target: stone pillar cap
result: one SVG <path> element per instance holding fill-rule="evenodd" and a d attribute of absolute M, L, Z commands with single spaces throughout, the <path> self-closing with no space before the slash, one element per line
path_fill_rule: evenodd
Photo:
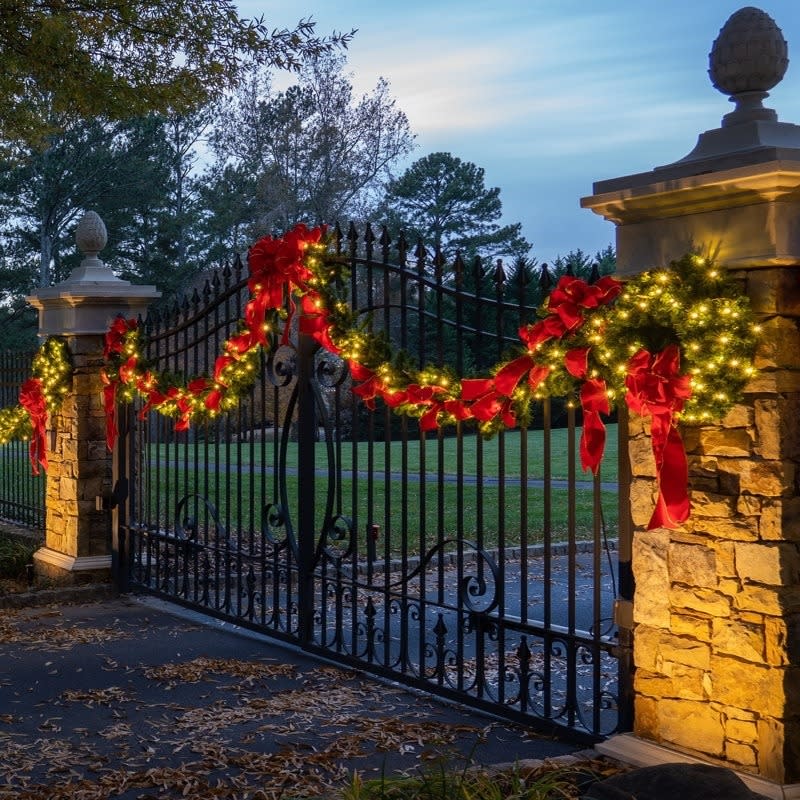
<path fill-rule="evenodd" d="M 782 80 L 789 64 L 787 43 L 780 28 L 766 12 L 754 7 L 745 7 L 734 13 L 722 27 L 709 55 L 709 77 L 714 88 L 727 95 L 736 108 L 722 118 L 720 127 L 701 133 L 693 150 L 677 162 L 655 168 L 654 172 L 665 171 L 677 177 L 750 163 L 755 159 L 762 161 L 789 157 L 786 151 L 795 150 L 800 158 L 800 125 L 779 122 L 775 110 L 763 107 L 763 102 L 769 91 Z M 765 158 L 764 151 L 771 151 Z"/>
<path fill-rule="evenodd" d="M 123 281 L 113 274 L 112 270 L 97 256 L 107 243 L 107 233 L 105 225 L 100 216 L 95 211 L 91 210 L 85 213 L 78 223 L 75 233 L 76 246 L 85 255 L 79 266 L 72 270 L 71 275 L 61 283 L 70 285 L 92 283 L 117 283 L 130 285 L 129 281 Z"/>
<path fill-rule="evenodd" d="M 95 211 L 88 211 L 78 223 L 75 234 L 77 246 L 84 256 L 79 266 L 75 268 L 67 279 L 53 286 L 42 288 L 26 299 L 39 311 L 39 331 L 41 335 L 69 334 L 103 334 L 117 315 L 134 316 L 145 313 L 148 304 L 162 295 L 153 285 L 135 285 L 119 278 L 97 256 L 107 243 L 107 232 L 103 221 Z"/>

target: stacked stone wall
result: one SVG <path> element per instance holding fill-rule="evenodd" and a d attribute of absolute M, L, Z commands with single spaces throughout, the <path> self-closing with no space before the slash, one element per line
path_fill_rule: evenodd
<path fill-rule="evenodd" d="M 655 468 L 646 424 L 632 419 L 630 449 L 633 478 L 631 506 L 635 531 L 633 557 L 635 577 L 635 732 L 644 738 L 689 751 L 779 782 L 800 782 L 800 497 L 798 491 L 800 456 L 800 341 L 797 290 L 786 290 L 800 285 L 795 270 L 763 269 L 740 274 L 763 327 L 756 362 L 760 374 L 748 384 L 744 402 L 733 409 L 719 425 L 681 428 L 689 460 L 692 515 L 679 530 L 645 530 L 655 497 Z"/>
<path fill-rule="evenodd" d="M 111 552 L 111 534 L 109 513 L 97 509 L 97 498 L 109 495 L 111 488 L 111 463 L 105 441 L 105 420 L 100 372 L 103 362 L 102 354 L 103 340 L 101 336 L 80 336 L 67 338 L 74 368 L 72 391 L 50 421 L 46 500 L 46 544 L 49 549 L 74 558 L 107 555 Z"/>

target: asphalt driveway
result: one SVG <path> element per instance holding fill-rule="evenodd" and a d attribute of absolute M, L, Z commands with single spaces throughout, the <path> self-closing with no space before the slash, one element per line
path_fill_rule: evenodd
<path fill-rule="evenodd" d="M 332 795 L 358 771 L 364 778 L 415 770 L 433 760 L 461 767 L 469 760 L 485 765 L 562 755 L 582 749 L 453 706 L 449 706 L 364 675 L 314 660 L 294 648 L 220 624 L 177 613 L 171 606 L 124 597 L 85 605 L 58 605 L 0 612 L 0 800 L 132 800 L 140 798 L 269 798 Z"/>

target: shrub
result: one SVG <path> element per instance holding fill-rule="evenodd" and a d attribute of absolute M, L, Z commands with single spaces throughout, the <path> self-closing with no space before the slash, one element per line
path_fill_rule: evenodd
<path fill-rule="evenodd" d="M 38 544 L 28 539 L 0 533 L 0 578 L 19 580 L 25 578 L 27 565 L 32 563 L 33 554 L 38 548 Z"/>

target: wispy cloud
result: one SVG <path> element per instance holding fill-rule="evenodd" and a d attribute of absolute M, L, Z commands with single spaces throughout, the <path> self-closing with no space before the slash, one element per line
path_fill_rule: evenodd
<path fill-rule="evenodd" d="M 702 131 L 715 127 L 731 106 L 711 86 L 706 73 L 708 52 L 722 25 L 743 3 L 737 0 L 500 0 L 309 0 L 309 10 L 281 0 L 244 0 L 239 4 L 245 13 L 265 13 L 271 26 L 290 25 L 313 12 L 320 33 L 351 27 L 360 28 L 348 56 L 357 91 L 369 91 L 381 75 L 389 81 L 398 106 L 407 113 L 420 144 L 415 157 L 433 150 L 448 150 L 485 168 L 488 184 L 501 187 L 507 220 L 522 221 L 529 238 L 542 248 L 563 252 L 577 245 L 589 250 L 603 247 L 611 238 L 608 225 L 578 207 L 578 197 L 590 193 L 593 181 L 646 170 L 686 156 Z M 795 55 L 785 81 L 772 92 L 770 104 L 784 121 L 800 123 L 800 62 Z M 791 46 L 800 44 L 800 25 L 795 0 L 761 0 L 758 5 L 777 20 Z"/>

